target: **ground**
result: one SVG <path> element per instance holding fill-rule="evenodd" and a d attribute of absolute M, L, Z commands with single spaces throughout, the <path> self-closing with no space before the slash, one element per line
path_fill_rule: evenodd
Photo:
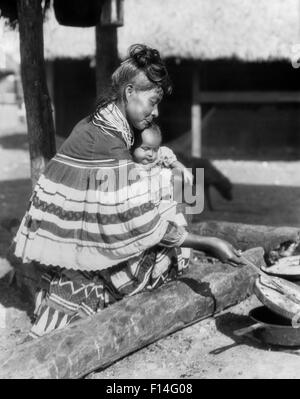
<path fill-rule="evenodd" d="M 282 350 L 278 351 L 272 350 L 255 341 L 245 337 L 236 338 L 233 334 L 234 330 L 250 325 L 248 314 L 249 309 L 261 305 L 255 296 L 248 299 L 213 318 L 206 319 L 171 335 L 123 359 L 101 372 L 93 373 L 88 377 L 94 379 L 117 378 L 131 379 L 140 378 L 170 378 L 174 379 L 185 378 L 213 378 L 232 379 L 245 378 L 249 379 L 274 378 L 299 378 L 300 352 L 289 353 Z"/>
<path fill-rule="evenodd" d="M 258 305 L 259 301 L 253 296 L 241 303 L 228 309 L 223 313 L 197 323 L 173 334 L 121 360 L 104 370 L 92 373 L 86 378 L 267 378 L 300 378 L 298 351 L 293 352 L 271 349 L 246 337 L 236 338 L 232 331 L 252 323 L 247 316 L 250 309 Z M 253 160 L 229 159 L 214 154 L 214 163 L 234 184 L 233 201 L 229 202 L 220 197 L 214 190 L 212 196 L 215 209 L 213 212 L 206 210 L 195 220 L 222 220 L 256 224 L 299 226 L 300 220 L 300 161 L 296 159 L 290 160 L 283 151 L 284 156 Z M 26 208 L 31 189 L 29 175 L 29 159 L 26 133 L 23 128 L 16 131 L 4 131 L 0 132 L 0 215 L 0 221 L 5 218 L 22 217 Z M 0 354 L 17 345 L 24 339 L 30 327 L 30 305 L 19 290 L 8 284 L 6 272 L 11 268 L 4 257 L 11 235 L 6 229 L 0 229 Z"/>

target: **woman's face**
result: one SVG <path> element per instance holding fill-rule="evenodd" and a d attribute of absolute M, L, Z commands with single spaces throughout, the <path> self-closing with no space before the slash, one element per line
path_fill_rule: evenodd
<path fill-rule="evenodd" d="M 133 86 L 128 87 L 126 93 L 126 99 L 127 101 L 125 107 L 126 111 L 126 115 L 130 124 L 134 127 L 139 130 L 143 130 L 151 125 L 153 119 L 158 117 L 158 105 L 162 98 L 162 92 L 160 88 L 155 88 L 148 90 L 141 90 L 137 89 Z"/>

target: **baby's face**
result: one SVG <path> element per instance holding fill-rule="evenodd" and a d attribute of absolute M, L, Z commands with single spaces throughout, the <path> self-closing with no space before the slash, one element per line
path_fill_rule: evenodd
<path fill-rule="evenodd" d="M 154 132 L 150 129 L 146 129 L 141 133 L 142 143 L 140 146 L 135 149 L 133 155 L 135 162 L 146 165 L 152 163 L 157 159 L 158 151 L 159 147 L 161 143 L 161 136 Z"/>

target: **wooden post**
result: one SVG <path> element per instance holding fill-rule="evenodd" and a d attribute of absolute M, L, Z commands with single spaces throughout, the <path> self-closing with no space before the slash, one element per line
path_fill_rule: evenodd
<path fill-rule="evenodd" d="M 191 155 L 195 157 L 201 157 L 201 142 L 202 138 L 201 131 L 201 106 L 199 102 L 199 72 L 196 66 L 193 72 L 192 87 L 192 96 L 191 119 L 191 127 L 192 153 Z"/>
<path fill-rule="evenodd" d="M 51 103 L 46 82 L 46 76 L 43 49 L 44 44 L 43 37 L 43 18 L 42 14 L 41 1 L 35 0 L 17 0 L 20 41 L 21 67 L 21 73 L 26 111 L 31 168 L 31 176 L 33 188 L 43 170 L 46 164 L 55 154 L 55 140 L 53 120 L 52 116 Z"/>
<path fill-rule="evenodd" d="M 116 68 L 118 64 L 118 51 L 117 30 L 117 26 L 102 26 L 100 21 L 96 26 L 96 80 L 97 96 L 99 97 L 103 95 L 109 86 L 111 80 L 111 76 L 113 72 Z"/>
<path fill-rule="evenodd" d="M 55 101 L 54 96 L 55 92 L 54 91 L 55 86 L 54 80 L 55 78 L 54 73 L 55 75 L 54 61 L 47 61 L 46 64 L 46 73 L 47 85 L 51 102 L 52 111 L 53 115 L 53 120 L 54 126 L 55 128 L 55 120 L 56 122 L 55 115 Z"/>
<path fill-rule="evenodd" d="M 102 26 L 122 26 L 124 23 L 124 0 L 105 0 L 102 6 L 101 15 L 100 21 Z"/>

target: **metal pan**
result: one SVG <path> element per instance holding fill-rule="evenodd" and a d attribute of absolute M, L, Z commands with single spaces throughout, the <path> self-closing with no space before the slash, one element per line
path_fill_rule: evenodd
<path fill-rule="evenodd" d="M 264 343 L 277 346 L 290 347 L 300 347 L 300 329 L 292 327 L 290 320 L 274 313 L 265 306 L 261 306 L 253 309 L 250 311 L 249 315 L 255 324 L 245 328 L 237 330 L 233 333 L 237 336 L 241 336 L 250 333 L 257 339 Z"/>
<path fill-rule="evenodd" d="M 270 275 L 280 277 L 300 284 L 300 255 L 290 256 L 279 259 L 275 264 L 269 267 L 261 266 L 261 270 Z"/>
<path fill-rule="evenodd" d="M 271 277 L 262 275 L 257 278 L 253 287 L 253 290 L 258 299 L 268 308 L 280 316 L 289 319 L 290 321 L 299 322 L 300 312 L 300 287 L 294 283 L 274 276 Z"/>

